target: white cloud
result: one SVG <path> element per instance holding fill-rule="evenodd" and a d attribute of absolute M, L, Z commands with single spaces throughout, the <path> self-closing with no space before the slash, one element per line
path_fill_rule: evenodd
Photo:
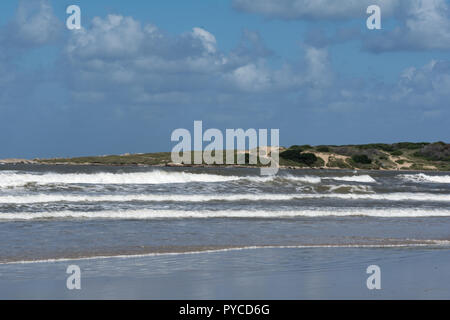
<path fill-rule="evenodd" d="M 54 16 L 52 8 L 47 0 L 35 0 L 31 1 L 20 1 L 14 20 L 9 26 L 9 29 L 12 34 L 7 35 L 9 39 L 18 44 L 26 46 L 43 45 L 55 41 L 58 37 L 63 26 L 61 22 Z"/>
<path fill-rule="evenodd" d="M 87 59 L 92 57 L 101 58 L 113 58 L 131 56 L 138 54 L 142 46 L 145 36 L 139 22 L 135 21 L 133 18 L 116 15 L 109 15 L 104 19 L 97 17 L 92 20 L 92 28 L 88 30 L 83 28 L 72 32 L 74 35 L 67 47 L 68 53 L 73 56 L 77 55 L 82 58 Z"/>
<path fill-rule="evenodd" d="M 205 30 L 201 28 L 197 27 L 193 28 L 193 33 L 192 33 L 194 37 L 200 39 L 206 50 L 210 53 L 215 53 L 216 51 L 216 43 L 217 45 L 216 38 L 212 34 Z"/>
<path fill-rule="evenodd" d="M 273 18 L 290 19 L 337 19 L 362 18 L 366 16 L 366 10 L 369 5 L 376 4 L 382 6 L 384 15 L 388 16 L 392 14 L 401 2 L 401 0 L 348 0 L 344 1 L 338 0 L 260 0 L 256 1 L 252 0 L 233 0 L 233 5 L 236 9 L 248 12 L 260 14 Z"/>
<path fill-rule="evenodd" d="M 269 88 L 270 82 L 271 81 L 269 71 L 265 69 L 263 65 L 249 64 L 238 68 L 232 72 L 232 80 L 237 84 L 239 88 L 245 91 L 260 91 Z"/>
<path fill-rule="evenodd" d="M 450 97 L 450 63 L 447 61 L 441 61 L 433 60 L 420 68 L 411 67 L 404 70 L 400 78 L 397 89 L 394 95 L 394 100 L 412 105 L 422 107 L 426 109 L 429 108 L 444 107 L 444 105 L 440 105 L 443 101 L 447 101 Z"/>
<path fill-rule="evenodd" d="M 403 5 L 403 15 L 399 18 L 401 25 L 393 30 L 384 32 L 380 36 L 368 38 L 365 44 L 368 49 L 377 52 L 403 50 L 409 50 L 450 49 L 450 11 L 446 0 L 410 0 L 407 4 Z"/>
<path fill-rule="evenodd" d="M 449 98 L 444 92 L 450 92 L 450 71 L 443 62 L 435 62 L 422 68 L 405 70 L 397 85 L 373 87 L 371 82 L 344 78 L 336 73 L 331 63 L 327 47 L 304 46 L 304 56 L 292 63 L 283 62 L 280 68 L 269 64 L 267 53 L 258 34 L 246 31 L 237 48 L 226 55 L 218 49 L 216 37 L 205 29 L 195 28 L 188 32 L 173 36 L 167 34 L 153 25 L 142 25 L 131 17 L 109 16 L 105 18 L 95 18 L 91 28 L 75 32 L 68 43 L 66 52 L 71 69 L 67 71 L 70 87 L 78 101 L 107 105 L 151 108 L 193 106 L 224 109 L 246 105 L 250 108 L 271 110 L 274 105 L 337 112 L 359 112 L 397 106 L 414 107 L 417 112 L 437 112 L 443 100 Z M 418 103 L 429 103 L 430 110 Z"/>
<path fill-rule="evenodd" d="M 323 48 L 317 48 L 309 46 L 306 49 L 306 59 L 308 71 L 308 77 L 312 84 L 316 85 L 325 86 L 330 84 L 333 76 L 332 72 L 332 68 L 330 64 L 327 50 Z"/>

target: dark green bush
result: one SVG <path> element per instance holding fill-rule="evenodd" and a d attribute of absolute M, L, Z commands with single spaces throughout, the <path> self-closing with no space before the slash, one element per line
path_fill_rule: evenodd
<path fill-rule="evenodd" d="M 318 159 L 314 154 L 310 153 L 302 153 L 299 158 L 299 162 L 303 163 L 309 166 L 313 165 Z"/>
<path fill-rule="evenodd" d="M 391 145 L 379 143 L 375 143 L 377 144 L 369 144 L 363 145 L 359 145 L 356 147 L 363 150 L 370 149 L 377 149 L 382 150 L 387 152 L 394 151 L 394 147 Z"/>
<path fill-rule="evenodd" d="M 315 149 L 319 152 L 330 152 L 330 148 L 327 146 L 319 146 Z"/>
<path fill-rule="evenodd" d="M 399 150 L 398 150 L 391 152 L 391 155 L 395 156 L 399 156 L 403 155 L 403 152 Z"/>
<path fill-rule="evenodd" d="M 366 164 L 371 164 L 372 162 L 372 160 L 366 155 L 354 155 L 353 157 L 352 155 L 352 159 L 355 163 Z"/>
<path fill-rule="evenodd" d="M 280 157 L 284 158 L 284 159 L 293 161 L 301 163 L 310 166 L 314 164 L 318 159 L 314 154 L 310 153 L 301 153 L 297 150 L 291 148 L 287 150 L 281 153 L 280 152 Z"/>
<path fill-rule="evenodd" d="M 288 160 L 298 161 L 300 154 L 301 151 L 300 151 L 297 149 L 290 148 L 280 153 L 280 157 L 281 157 Z"/>
<path fill-rule="evenodd" d="M 423 142 L 419 143 L 401 142 L 400 143 L 396 143 L 393 145 L 395 148 L 396 149 L 406 149 L 411 150 L 420 149 L 426 145 L 430 144 L 428 143 Z"/>
<path fill-rule="evenodd" d="M 414 154 L 415 156 L 424 158 L 428 160 L 435 161 L 450 161 L 450 144 L 447 144 L 443 142 L 437 142 L 435 143 L 429 144 L 425 146 L 419 151 Z"/>

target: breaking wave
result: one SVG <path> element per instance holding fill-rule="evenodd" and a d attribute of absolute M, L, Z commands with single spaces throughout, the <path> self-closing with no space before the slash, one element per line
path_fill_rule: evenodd
<path fill-rule="evenodd" d="M 440 176 L 429 175 L 422 173 L 418 173 L 420 174 L 411 174 L 401 175 L 400 177 L 405 180 L 413 182 L 438 183 L 449 183 L 450 185 L 450 175 Z"/>
<path fill-rule="evenodd" d="M 446 202 L 450 202 L 450 194 L 414 193 L 359 194 L 349 193 L 336 193 L 316 194 L 311 194 L 192 194 L 182 194 L 178 195 L 174 194 L 136 194 L 114 195 L 83 195 L 61 194 L 41 194 L 22 196 L 0 196 L 0 204 L 26 204 L 37 203 L 60 202 L 129 202 L 136 201 L 159 202 L 197 202 L 220 201 L 286 201 L 300 199 L 311 199 L 330 198 L 346 200 L 373 200 L 396 201 L 419 201 L 426 202 L 431 201 Z"/>
<path fill-rule="evenodd" d="M 32 183 L 41 184 L 159 184 L 178 183 L 201 182 L 226 182 L 241 179 L 241 177 L 209 174 L 198 174 L 182 172 L 170 172 L 159 170 L 147 172 L 119 173 L 112 173 L 104 172 L 91 174 L 81 173 L 62 174 L 58 173 L 48 173 L 40 174 L 0 172 L 0 187 L 21 186 Z"/>
<path fill-rule="evenodd" d="M 303 176 L 285 175 L 269 176 L 265 177 L 261 176 L 243 176 L 223 175 L 203 173 L 172 172 L 160 170 L 155 170 L 148 172 L 116 173 L 103 172 L 90 174 L 86 173 L 56 173 L 52 172 L 42 173 L 23 173 L 16 171 L 0 171 L 0 187 L 18 187 L 30 184 L 46 185 L 47 184 L 97 184 L 101 185 L 110 184 L 160 184 L 183 183 L 203 183 L 226 182 L 241 180 L 264 183 L 277 180 L 282 181 L 291 181 L 312 184 L 318 184 L 322 181 L 321 177 L 315 176 Z"/>
<path fill-rule="evenodd" d="M 376 181 L 375 179 L 368 175 L 362 175 L 358 176 L 352 176 L 334 177 L 328 177 L 324 179 L 332 179 L 338 181 L 354 182 L 371 183 L 375 183 Z"/>
<path fill-rule="evenodd" d="M 195 211 L 173 210 L 140 210 L 94 211 L 90 212 L 70 211 L 31 212 L 17 213 L 0 213 L 0 220 L 34 220 L 57 219 L 96 219 L 135 220 L 164 219 L 210 218 L 285 218 L 302 217 L 355 216 L 381 217 L 392 218 L 425 217 L 445 217 L 450 216 L 450 210 L 444 209 L 393 209 L 389 208 L 381 209 L 351 208 L 323 208 L 319 209 L 308 209 L 292 211 L 277 211 L 273 210 L 269 211 L 253 210 L 225 210 L 217 211 L 205 210 Z"/>

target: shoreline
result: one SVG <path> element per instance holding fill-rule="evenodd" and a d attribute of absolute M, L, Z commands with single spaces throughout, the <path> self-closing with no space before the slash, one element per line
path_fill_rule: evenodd
<path fill-rule="evenodd" d="M 134 258 L 110 260 L 110 264 L 105 264 L 103 260 L 86 260 L 77 262 L 83 273 L 81 290 L 66 290 L 66 270 L 68 262 L 42 264 L 4 265 L 0 266 L 5 275 L 0 282 L 0 298 L 7 299 L 126 299 L 134 298 L 147 299 L 337 299 L 448 299 L 450 291 L 447 285 L 449 278 L 448 269 L 450 262 L 447 250 L 435 250 L 423 248 L 388 248 L 382 249 L 346 248 L 339 251 L 324 249 L 315 249 L 315 262 L 313 267 L 306 262 L 312 249 L 288 249 L 274 253 L 276 249 L 241 251 L 219 252 L 203 255 L 183 255 L 174 260 L 172 256 L 152 256 L 139 258 L 139 264 Z M 366 268 L 375 261 L 382 271 L 382 290 L 368 290 L 366 286 Z M 288 270 L 284 264 L 279 262 L 280 256 L 283 261 L 290 257 L 292 261 Z M 261 267 L 257 270 L 250 268 L 255 264 Z M 193 269 L 199 262 L 203 268 Z M 204 290 L 198 290 L 199 282 Z M 162 270 L 161 265 L 169 266 Z M 310 282 L 312 276 L 316 281 Z"/>
<path fill-rule="evenodd" d="M 53 162 L 49 163 L 32 160 L 21 159 L 17 161 L 12 161 L 9 159 L 0 160 L 0 165 L 29 165 L 52 166 L 84 166 L 107 167 L 139 167 L 162 168 L 216 168 L 220 169 L 229 168 L 241 168 L 260 169 L 260 166 L 242 165 L 225 165 L 189 164 L 142 164 L 138 163 L 130 164 L 117 164 L 113 163 L 109 164 L 98 163 L 92 162 L 93 163 L 85 162 L 81 163 L 71 162 Z M 328 167 L 311 167 L 289 166 L 279 166 L 279 170 L 308 170 L 321 171 L 325 170 L 342 171 L 358 171 L 365 172 L 363 171 L 382 172 L 388 171 L 397 172 L 427 172 L 446 173 L 450 173 L 450 170 L 443 170 L 426 168 L 418 170 L 419 169 L 405 169 L 381 168 L 377 169 L 373 168 L 350 168 Z"/>
<path fill-rule="evenodd" d="M 219 159 L 214 159 L 214 163 L 220 159 L 221 164 L 207 164 L 201 151 L 183 151 L 188 158 L 179 164 L 173 161 L 172 152 L 132 153 L 87 156 L 43 158 L 26 159 L 18 158 L 0 159 L 0 165 L 27 165 L 76 165 L 99 166 L 116 166 L 120 167 L 133 166 L 196 168 L 263 168 L 275 165 L 280 169 L 302 170 L 300 169 L 335 170 L 399 171 L 409 172 L 413 171 L 436 172 L 450 172 L 450 144 L 439 142 L 430 143 L 426 142 L 417 143 L 405 142 L 389 144 L 378 143 L 354 145 L 322 145 L 318 146 L 304 145 L 294 145 L 288 148 L 284 147 L 261 147 L 249 150 L 234 150 L 234 159 L 229 159 L 228 155 L 231 150 L 222 150 L 223 156 L 219 155 Z M 266 148 L 263 158 L 269 157 L 270 165 L 258 160 L 250 165 L 251 154 L 258 154 L 261 161 L 261 148 Z M 194 162 L 200 155 L 202 160 L 195 164 Z M 239 155 L 245 155 L 244 159 L 238 159 Z M 277 153 L 272 159 L 272 152 Z"/>

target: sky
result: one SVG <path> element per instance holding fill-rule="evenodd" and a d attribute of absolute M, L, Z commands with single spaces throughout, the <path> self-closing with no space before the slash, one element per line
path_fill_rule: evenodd
<path fill-rule="evenodd" d="M 170 141 L 171 133 L 179 127 L 193 131 L 193 120 L 202 120 L 204 128 L 233 129 L 280 129 L 280 145 L 307 144 L 349 144 L 409 141 L 450 141 L 450 0 L 163 0 L 147 1 L 101 0 L 20 0 L 0 1 L 0 158 L 37 158 L 170 151 L 176 143 Z M 381 8 L 381 30 L 370 30 L 366 27 L 367 7 L 374 4 Z M 66 7 L 77 4 L 81 10 L 81 30 L 68 30 Z"/>

